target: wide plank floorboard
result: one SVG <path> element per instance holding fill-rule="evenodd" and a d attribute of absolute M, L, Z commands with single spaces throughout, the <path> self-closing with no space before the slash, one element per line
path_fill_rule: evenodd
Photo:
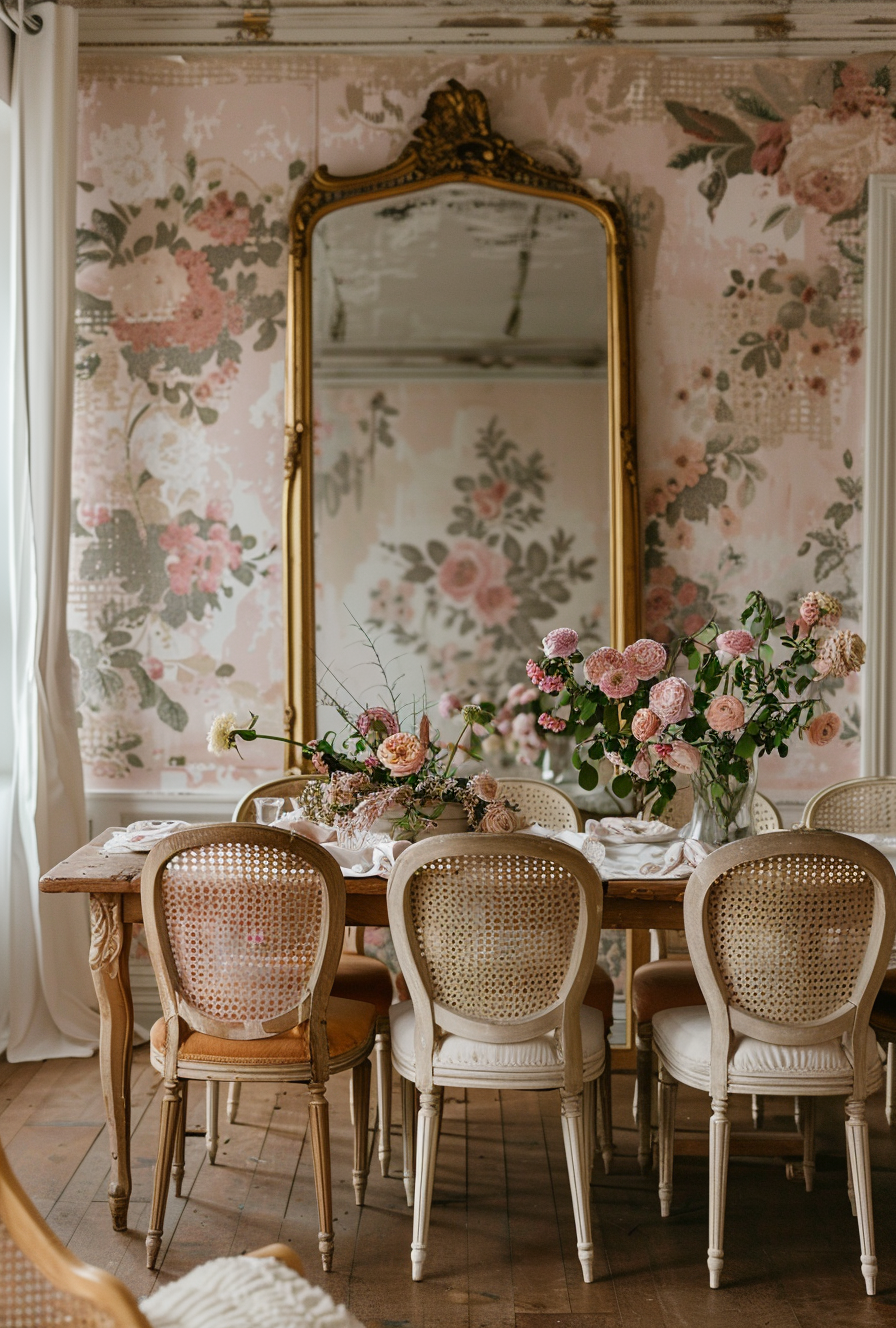
<path fill-rule="evenodd" d="M 615 1158 L 608 1177 L 597 1157 L 591 1190 L 596 1282 L 581 1282 L 557 1094 L 446 1089 L 425 1278 L 417 1285 L 410 1278 L 411 1209 L 406 1204 L 401 1172 L 400 1094 L 395 1080 L 392 1175 L 380 1177 L 372 1106 L 368 1140 L 373 1160 L 364 1208 L 354 1204 L 348 1074 L 329 1082 L 335 1253 L 332 1275 L 320 1271 L 306 1088 L 296 1084 L 244 1085 L 237 1124 L 226 1122 L 222 1089 L 218 1164 L 209 1166 L 203 1137 L 188 1136 L 182 1198 L 169 1197 L 158 1272 L 146 1271 L 144 1246 L 158 1136 L 160 1084 L 143 1047 L 134 1054 L 130 1231 L 113 1233 L 107 1202 L 109 1159 L 96 1059 L 8 1065 L 0 1060 L 0 1136 L 23 1183 L 57 1234 L 80 1257 L 116 1274 L 140 1297 L 204 1260 L 283 1240 L 297 1250 L 308 1274 L 372 1328 L 856 1328 L 896 1324 L 896 1132 L 887 1130 L 880 1094 L 869 1103 L 879 1276 L 878 1297 L 866 1298 L 860 1274 L 857 1226 L 849 1211 L 839 1105 L 826 1107 L 814 1192 L 786 1176 L 782 1160 L 731 1159 L 722 1288 L 711 1293 L 706 1280 L 708 1162 L 700 1157 L 676 1158 L 672 1216 L 659 1218 L 656 1174 L 639 1175 L 631 1110 L 632 1077 L 614 1077 Z M 704 1131 L 708 1113 L 705 1095 L 679 1090 L 678 1135 Z M 794 1129 L 789 1100 L 766 1101 L 766 1129 Z M 188 1124 L 205 1126 L 204 1087 L 192 1085 Z M 734 1128 L 750 1128 L 749 1100 L 732 1099 Z"/>

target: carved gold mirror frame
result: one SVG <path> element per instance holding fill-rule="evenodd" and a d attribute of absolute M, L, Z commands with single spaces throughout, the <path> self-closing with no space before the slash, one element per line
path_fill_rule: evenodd
<path fill-rule="evenodd" d="M 624 214 L 615 200 L 594 197 L 570 175 L 538 161 L 492 130 L 485 96 L 454 81 L 429 97 L 422 123 L 398 159 L 380 171 L 352 177 L 332 177 L 324 166 L 316 171 L 300 192 L 292 210 L 289 278 L 285 410 L 285 472 L 283 518 L 286 671 L 285 735 L 300 742 L 316 736 L 315 573 L 314 565 L 311 236 L 316 225 L 327 213 L 361 202 L 413 192 L 440 184 L 466 182 L 572 203 L 587 209 L 603 223 L 607 247 L 607 272 L 611 624 L 612 644 L 620 648 L 640 634 L 641 564 L 635 436 L 630 250 Z"/>

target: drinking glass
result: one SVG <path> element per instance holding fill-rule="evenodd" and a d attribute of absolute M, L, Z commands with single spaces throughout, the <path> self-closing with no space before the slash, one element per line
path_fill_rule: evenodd
<path fill-rule="evenodd" d="M 254 799 L 255 815 L 256 822 L 260 824 L 272 824 L 280 817 L 283 806 L 284 798 L 272 797 L 260 797 Z"/>

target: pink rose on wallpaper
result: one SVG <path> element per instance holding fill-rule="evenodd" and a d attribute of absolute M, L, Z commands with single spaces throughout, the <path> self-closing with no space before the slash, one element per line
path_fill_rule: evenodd
<path fill-rule="evenodd" d="M 671 591 L 665 585 L 655 585 L 649 589 L 646 598 L 645 604 L 648 621 L 652 623 L 661 621 L 671 613 L 675 604 Z"/>
<path fill-rule="evenodd" d="M 148 676 L 154 681 L 158 681 L 164 676 L 164 667 L 161 661 L 157 657 L 149 656 L 144 659 L 143 666 Z"/>
<path fill-rule="evenodd" d="M 845 96 L 836 110 L 826 111 L 814 105 L 804 106 L 791 120 L 792 137 L 784 164 L 778 176 L 781 194 L 791 193 L 798 204 L 811 206 L 830 215 L 854 206 L 862 195 L 868 174 L 896 171 L 896 122 L 888 105 L 870 104 L 865 112 L 849 108 L 857 103 Z"/>
<path fill-rule="evenodd" d="M 439 587 L 444 594 L 459 603 L 466 602 L 482 589 L 502 582 L 510 565 L 505 557 L 480 541 L 466 538 L 457 540 L 441 564 L 437 578 Z"/>
<path fill-rule="evenodd" d="M 834 90 L 828 115 L 834 120 L 846 120 L 857 114 L 867 118 L 875 108 L 890 109 L 883 89 L 870 85 L 866 73 L 858 66 L 849 64 L 840 70 L 840 86 Z"/>
<path fill-rule="evenodd" d="M 692 636 L 696 635 L 706 625 L 706 619 L 704 615 L 699 613 L 691 613 L 685 617 L 682 623 L 682 630 L 685 635 Z"/>
<path fill-rule="evenodd" d="M 189 291 L 169 320 L 130 321 L 120 316 L 110 325 L 120 341 L 129 342 L 137 353 L 156 347 L 183 345 L 195 354 L 214 346 L 225 327 L 234 336 L 243 330 L 243 314 L 234 293 L 221 291 L 213 284 L 211 269 L 203 252 L 181 249 L 175 254 L 175 262 L 186 271 Z"/>
<path fill-rule="evenodd" d="M 482 488 L 474 490 L 471 495 L 471 499 L 480 517 L 485 520 L 493 519 L 500 515 L 504 500 L 509 490 L 509 484 L 503 480 L 498 480 L 488 488 Z"/>
<path fill-rule="evenodd" d="M 225 522 L 229 521 L 232 515 L 232 504 L 226 500 L 210 500 L 207 504 L 205 513 L 206 519 L 217 522 Z"/>
<path fill-rule="evenodd" d="M 705 454 L 705 447 L 702 443 L 682 436 L 672 450 L 671 457 L 671 474 L 668 483 L 678 493 L 684 488 L 692 487 L 697 484 L 701 476 L 706 474 L 708 470 Z"/>
<path fill-rule="evenodd" d="M 199 528 L 193 523 L 181 524 L 173 521 L 159 536 L 159 546 L 171 555 L 166 564 L 171 591 L 178 595 L 190 594 L 194 579 L 199 590 L 213 595 L 219 589 L 225 569 L 236 570 L 242 563 L 242 545 L 230 540 L 226 527 L 218 522 L 211 526 L 207 541 L 199 535 Z"/>
<path fill-rule="evenodd" d="M 248 204 L 238 204 L 231 199 L 226 191 L 219 191 L 192 220 L 193 225 L 209 233 L 210 237 L 219 244 L 231 246 L 239 246 L 245 243 L 251 230 L 250 210 Z"/>
<path fill-rule="evenodd" d="M 474 604 L 480 621 L 486 626 L 506 626 L 518 608 L 519 599 L 506 583 L 496 583 L 477 590 L 474 596 Z"/>
<path fill-rule="evenodd" d="M 92 530 L 111 521 L 111 513 L 109 507 L 103 504 L 80 503 L 78 514 L 80 523 L 85 529 Z"/>
<path fill-rule="evenodd" d="M 694 603 L 698 596 L 698 587 L 693 581 L 685 580 L 679 589 L 676 597 L 678 604 L 682 607 L 687 607 Z"/>
<path fill-rule="evenodd" d="M 777 174 L 784 162 L 787 147 L 791 140 L 790 125 L 785 121 L 764 124 L 757 133 L 757 143 L 751 159 L 751 165 L 754 172 L 768 176 Z"/>

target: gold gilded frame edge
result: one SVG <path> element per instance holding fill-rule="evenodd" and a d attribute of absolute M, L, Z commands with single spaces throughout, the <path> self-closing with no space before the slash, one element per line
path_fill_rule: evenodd
<path fill-rule="evenodd" d="M 285 665 L 284 733 L 292 741 L 308 741 L 316 735 L 316 636 L 313 505 L 312 309 L 311 237 L 315 226 L 326 214 L 372 197 L 385 198 L 447 183 L 466 182 L 574 203 L 592 212 L 603 224 L 607 245 L 607 286 L 611 551 L 611 641 L 618 649 L 641 634 L 641 551 L 635 422 L 631 256 L 625 215 L 615 199 L 597 199 L 568 174 L 540 162 L 492 130 L 486 97 L 453 81 L 429 96 L 421 125 L 398 158 L 381 170 L 355 176 L 337 177 L 319 167 L 297 194 L 291 211 L 286 358 L 283 523 Z M 293 760 L 285 747 L 286 766 Z"/>

